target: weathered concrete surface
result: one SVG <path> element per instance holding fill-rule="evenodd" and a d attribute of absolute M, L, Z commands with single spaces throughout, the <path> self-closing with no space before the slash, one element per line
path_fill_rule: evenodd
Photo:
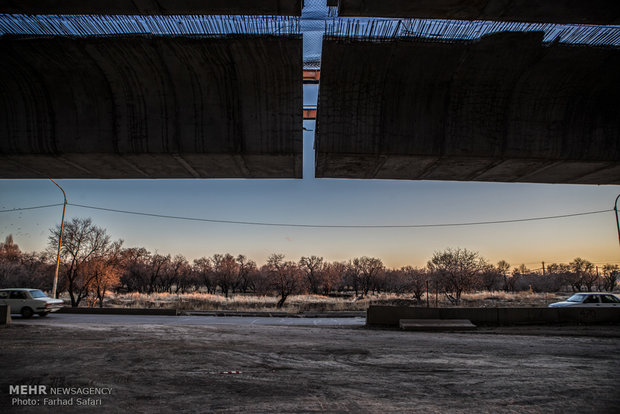
<path fill-rule="evenodd" d="M 422 18 L 435 19 L 481 20 L 556 23 L 609 24 L 618 24 L 620 20 L 620 3 L 616 0 L 499 0 L 339 0 L 339 15 L 353 17 L 363 16 L 368 17 Z"/>
<path fill-rule="evenodd" d="M 399 323 L 399 327 L 404 330 L 415 331 L 440 331 L 471 330 L 476 329 L 476 326 L 466 319 L 400 319 Z"/>
<path fill-rule="evenodd" d="M 620 57 L 620 49 L 569 46 L 564 44 L 542 45 L 542 33 L 499 33 L 474 41 L 436 42 L 428 40 L 404 39 L 389 41 L 377 41 L 328 38 L 324 39 L 316 134 L 316 177 L 359 178 L 562 183 L 620 184 Z"/>
<path fill-rule="evenodd" d="M 302 0 L 147 0 L 98 0 L 94 1 L 74 0 L 0 0 L 0 13 L 21 14 L 73 14 L 134 15 L 291 15 L 300 16 Z"/>
<path fill-rule="evenodd" d="M 582 308 L 577 307 L 557 308 L 433 308 L 394 306 L 384 306 L 370 305 L 367 314 L 367 325 L 388 326 L 399 326 L 400 321 L 404 319 L 420 319 L 443 320 L 466 319 L 477 325 L 487 325 L 491 326 L 504 325 L 552 324 L 562 323 L 583 324 L 590 324 L 609 323 L 620 324 L 620 308 L 596 308 L 592 307 Z"/>
<path fill-rule="evenodd" d="M 299 36 L 237 36 L 213 38 L 133 36 L 129 37 L 49 38 L 0 38 L 0 178 L 241 178 L 301 178 L 302 162 L 302 42 Z"/>

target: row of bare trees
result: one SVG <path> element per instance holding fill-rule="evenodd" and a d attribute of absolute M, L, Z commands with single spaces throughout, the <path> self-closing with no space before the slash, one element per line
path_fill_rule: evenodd
<path fill-rule="evenodd" d="M 104 229 L 95 225 L 91 219 L 75 218 L 65 224 L 63 238 L 58 292 L 67 292 L 74 307 L 86 302 L 102 306 L 107 292 L 116 291 L 151 293 L 163 292 L 182 293 L 201 291 L 225 296 L 250 293 L 264 295 L 277 294 L 279 308 L 291 294 L 306 293 L 325 295 L 342 293 L 363 297 L 371 293 L 389 292 L 408 294 L 420 302 L 427 291 L 441 292 L 456 305 L 464 292 L 480 290 L 532 291 L 547 292 L 570 288 L 574 291 L 599 290 L 613 291 L 619 281 L 620 273 L 617 265 L 605 265 L 599 270 L 589 261 L 577 258 L 568 264 L 548 264 L 544 273 L 531 271 L 522 265 L 510 270 L 511 265 L 502 260 L 495 265 L 489 263 L 477 253 L 464 249 L 448 249 L 435 253 L 423 269 L 406 266 L 399 269 L 388 269 L 379 258 L 361 257 L 344 262 L 329 262 L 318 256 L 301 257 L 299 261 L 286 260 L 284 255 L 273 253 L 261 267 L 243 255 L 218 254 L 189 261 L 182 255 L 173 256 L 150 252 L 143 248 L 124 248 L 121 240 L 113 241 Z M 40 253 L 23 253 L 9 235 L 0 246 L 0 285 L 4 287 L 34 286 L 50 291 L 51 287 L 60 228 L 56 227 L 50 231 L 48 251 Z"/>

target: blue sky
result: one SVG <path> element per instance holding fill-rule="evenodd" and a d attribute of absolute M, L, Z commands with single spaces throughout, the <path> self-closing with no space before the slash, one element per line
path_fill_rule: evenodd
<path fill-rule="evenodd" d="M 372 180 L 314 179 L 313 120 L 304 122 L 304 180 L 57 180 L 65 190 L 70 203 L 158 214 L 222 220 L 301 224 L 338 225 L 401 225 L 489 221 L 560 215 L 612 209 L 614 200 L 620 193 L 620 186 L 558 185 Z M 292 228 L 194 222 L 114 213 L 67 206 L 67 219 L 90 216 L 96 224 L 105 228 L 114 239 L 123 239 L 126 247 L 143 246 L 152 252 L 182 254 L 191 259 L 218 253 L 244 254 L 260 264 L 273 252 L 284 253 L 288 259 L 297 260 L 303 255 L 318 255 L 330 260 L 346 260 L 363 255 L 379 257 L 391 268 L 406 265 L 423 266 L 434 252 L 450 247 L 461 247 L 478 251 L 494 264 L 502 258 L 515 266 L 524 263 L 533 269 L 541 267 L 541 262 L 569 262 L 579 255 L 597 264 L 620 263 L 620 250 L 613 212 L 550 220 L 462 227 L 364 229 Z M 12 234 L 23 251 L 38 251 L 45 249 L 50 229 L 60 222 L 62 207 L 0 213 L 0 238 Z M 62 192 L 49 180 L 0 180 L 0 211 L 62 202 Z M 324 0 L 308 1 L 301 24 L 304 35 L 304 59 L 308 62 L 318 61 L 327 11 Z M 316 105 L 316 86 L 304 86 L 304 106 Z"/>

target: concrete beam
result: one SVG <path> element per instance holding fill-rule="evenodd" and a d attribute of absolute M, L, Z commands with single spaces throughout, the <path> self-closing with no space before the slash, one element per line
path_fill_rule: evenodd
<path fill-rule="evenodd" d="M 0 38 L 0 178 L 252 178 L 302 178 L 302 44 L 300 36 L 237 36 L 214 38 L 133 36 L 129 37 L 49 38 Z"/>
<path fill-rule="evenodd" d="M 620 2 L 614 0 L 472 0 L 339 0 L 339 16 L 348 17 L 380 17 L 469 20 L 511 21 L 520 22 L 591 24 L 612 25 L 620 23 Z"/>
<path fill-rule="evenodd" d="M 306 84 L 318 84 L 320 81 L 320 70 L 303 70 L 303 83 Z"/>
<path fill-rule="evenodd" d="M 397 179 L 604 184 L 620 184 L 620 70 L 620 49 L 573 46 L 562 44 L 542 44 L 542 33 L 504 33 L 487 36 L 477 41 L 437 42 L 426 39 L 402 39 L 390 41 L 377 41 L 331 38 L 324 39 L 316 134 L 316 177 Z"/>
<path fill-rule="evenodd" d="M 301 16 L 302 0 L 99 0 L 95 1 L 73 0 L 0 0 L 0 13 L 38 15 L 61 14 L 69 15 L 74 14 L 127 15 L 280 15 Z"/>

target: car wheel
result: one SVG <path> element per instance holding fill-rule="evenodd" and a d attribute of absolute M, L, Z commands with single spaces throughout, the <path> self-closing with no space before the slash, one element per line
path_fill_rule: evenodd
<path fill-rule="evenodd" d="M 45 317 L 48 316 L 49 312 L 40 312 L 37 314 L 41 317 Z"/>
<path fill-rule="evenodd" d="M 23 318 L 28 318 L 32 317 L 33 313 L 34 313 L 32 309 L 28 307 L 23 307 L 21 311 L 21 314 Z"/>

